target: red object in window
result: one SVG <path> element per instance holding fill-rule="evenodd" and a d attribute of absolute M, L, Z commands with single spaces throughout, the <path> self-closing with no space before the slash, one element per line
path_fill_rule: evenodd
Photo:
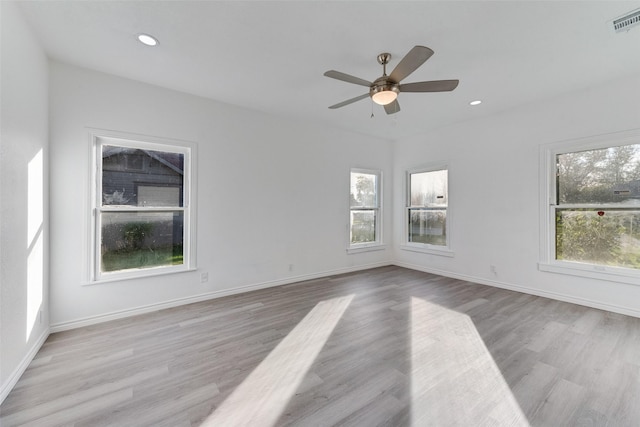
<path fill-rule="evenodd" d="M 598 216 L 604 216 L 605 212 L 603 211 L 599 211 L 597 212 Z"/>

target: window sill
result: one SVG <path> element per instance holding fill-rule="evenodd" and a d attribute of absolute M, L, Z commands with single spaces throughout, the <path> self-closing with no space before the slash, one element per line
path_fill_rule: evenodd
<path fill-rule="evenodd" d="M 95 280 L 93 279 L 85 283 L 84 286 L 98 285 L 106 283 L 119 282 L 128 280 L 143 279 L 174 274 L 197 271 L 197 268 L 182 268 L 178 269 L 151 269 L 147 271 L 138 271 L 120 274 L 116 274 Z"/>
<path fill-rule="evenodd" d="M 355 246 L 355 245 L 348 248 L 347 249 L 347 253 L 349 254 L 353 254 L 367 252 L 383 250 L 386 250 L 386 245 L 378 244 L 374 244 L 376 245 L 369 245 Z"/>
<path fill-rule="evenodd" d="M 421 246 L 415 245 L 401 245 L 400 248 L 402 250 L 429 254 L 448 257 L 454 257 L 454 253 L 451 249 L 445 248 L 439 249 L 434 246 L 420 245 Z"/>
<path fill-rule="evenodd" d="M 596 279 L 601 280 L 623 283 L 635 285 L 640 285 L 640 273 L 633 270 L 617 267 L 605 266 L 590 264 L 586 264 L 567 262 L 539 262 L 537 268 L 541 271 Z"/>

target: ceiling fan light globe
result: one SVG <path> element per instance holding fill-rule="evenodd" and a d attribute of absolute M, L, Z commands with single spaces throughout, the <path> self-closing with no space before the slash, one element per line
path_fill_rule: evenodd
<path fill-rule="evenodd" d="M 398 95 L 396 91 L 390 90 L 385 90 L 374 93 L 371 97 L 373 101 L 377 104 L 384 106 L 389 104 L 396 100 Z"/>

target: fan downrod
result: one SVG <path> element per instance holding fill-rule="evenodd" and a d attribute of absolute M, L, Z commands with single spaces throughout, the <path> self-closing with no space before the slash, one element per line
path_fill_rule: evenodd
<path fill-rule="evenodd" d="M 377 58 L 378 63 L 383 66 L 383 76 L 386 76 L 386 66 L 389 62 L 391 58 L 391 54 L 386 52 L 378 55 Z"/>

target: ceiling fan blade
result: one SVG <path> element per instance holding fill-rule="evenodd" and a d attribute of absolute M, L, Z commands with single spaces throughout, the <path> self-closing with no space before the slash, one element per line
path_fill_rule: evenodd
<path fill-rule="evenodd" d="M 324 73 L 324 77 L 325 76 L 346 82 L 360 85 L 370 87 L 372 83 L 360 78 L 340 72 L 335 70 L 331 70 Z"/>
<path fill-rule="evenodd" d="M 409 83 L 400 85 L 400 92 L 438 92 L 451 91 L 455 89 L 459 84 L 459 80 L 441 80 L 437 81 L 429 81 Z"/>
<path fill-rule="evenodd" d="M 398 83 L 412 73 L 434 54 L 433 50 L 427 47 L 421 46 L 414 46 L 398 64 L 389 76 L 390 79 Z"/>
<path fill-rule="evenodd" d="M 347 100 L 334 105 L 333 105 L 327 108 L 331 109 L 337 109 L 355 102 L 365 98 L 369 97 L 369 92 L 365 94 L 361 95 Z"/>
<path fill-rule="evenodd" d="M 384 106 L 385 111 L 388 115 L 396 113 L 400 111 L 400 107 L 398 102 L 397 99 L 392 102 Z"/>

